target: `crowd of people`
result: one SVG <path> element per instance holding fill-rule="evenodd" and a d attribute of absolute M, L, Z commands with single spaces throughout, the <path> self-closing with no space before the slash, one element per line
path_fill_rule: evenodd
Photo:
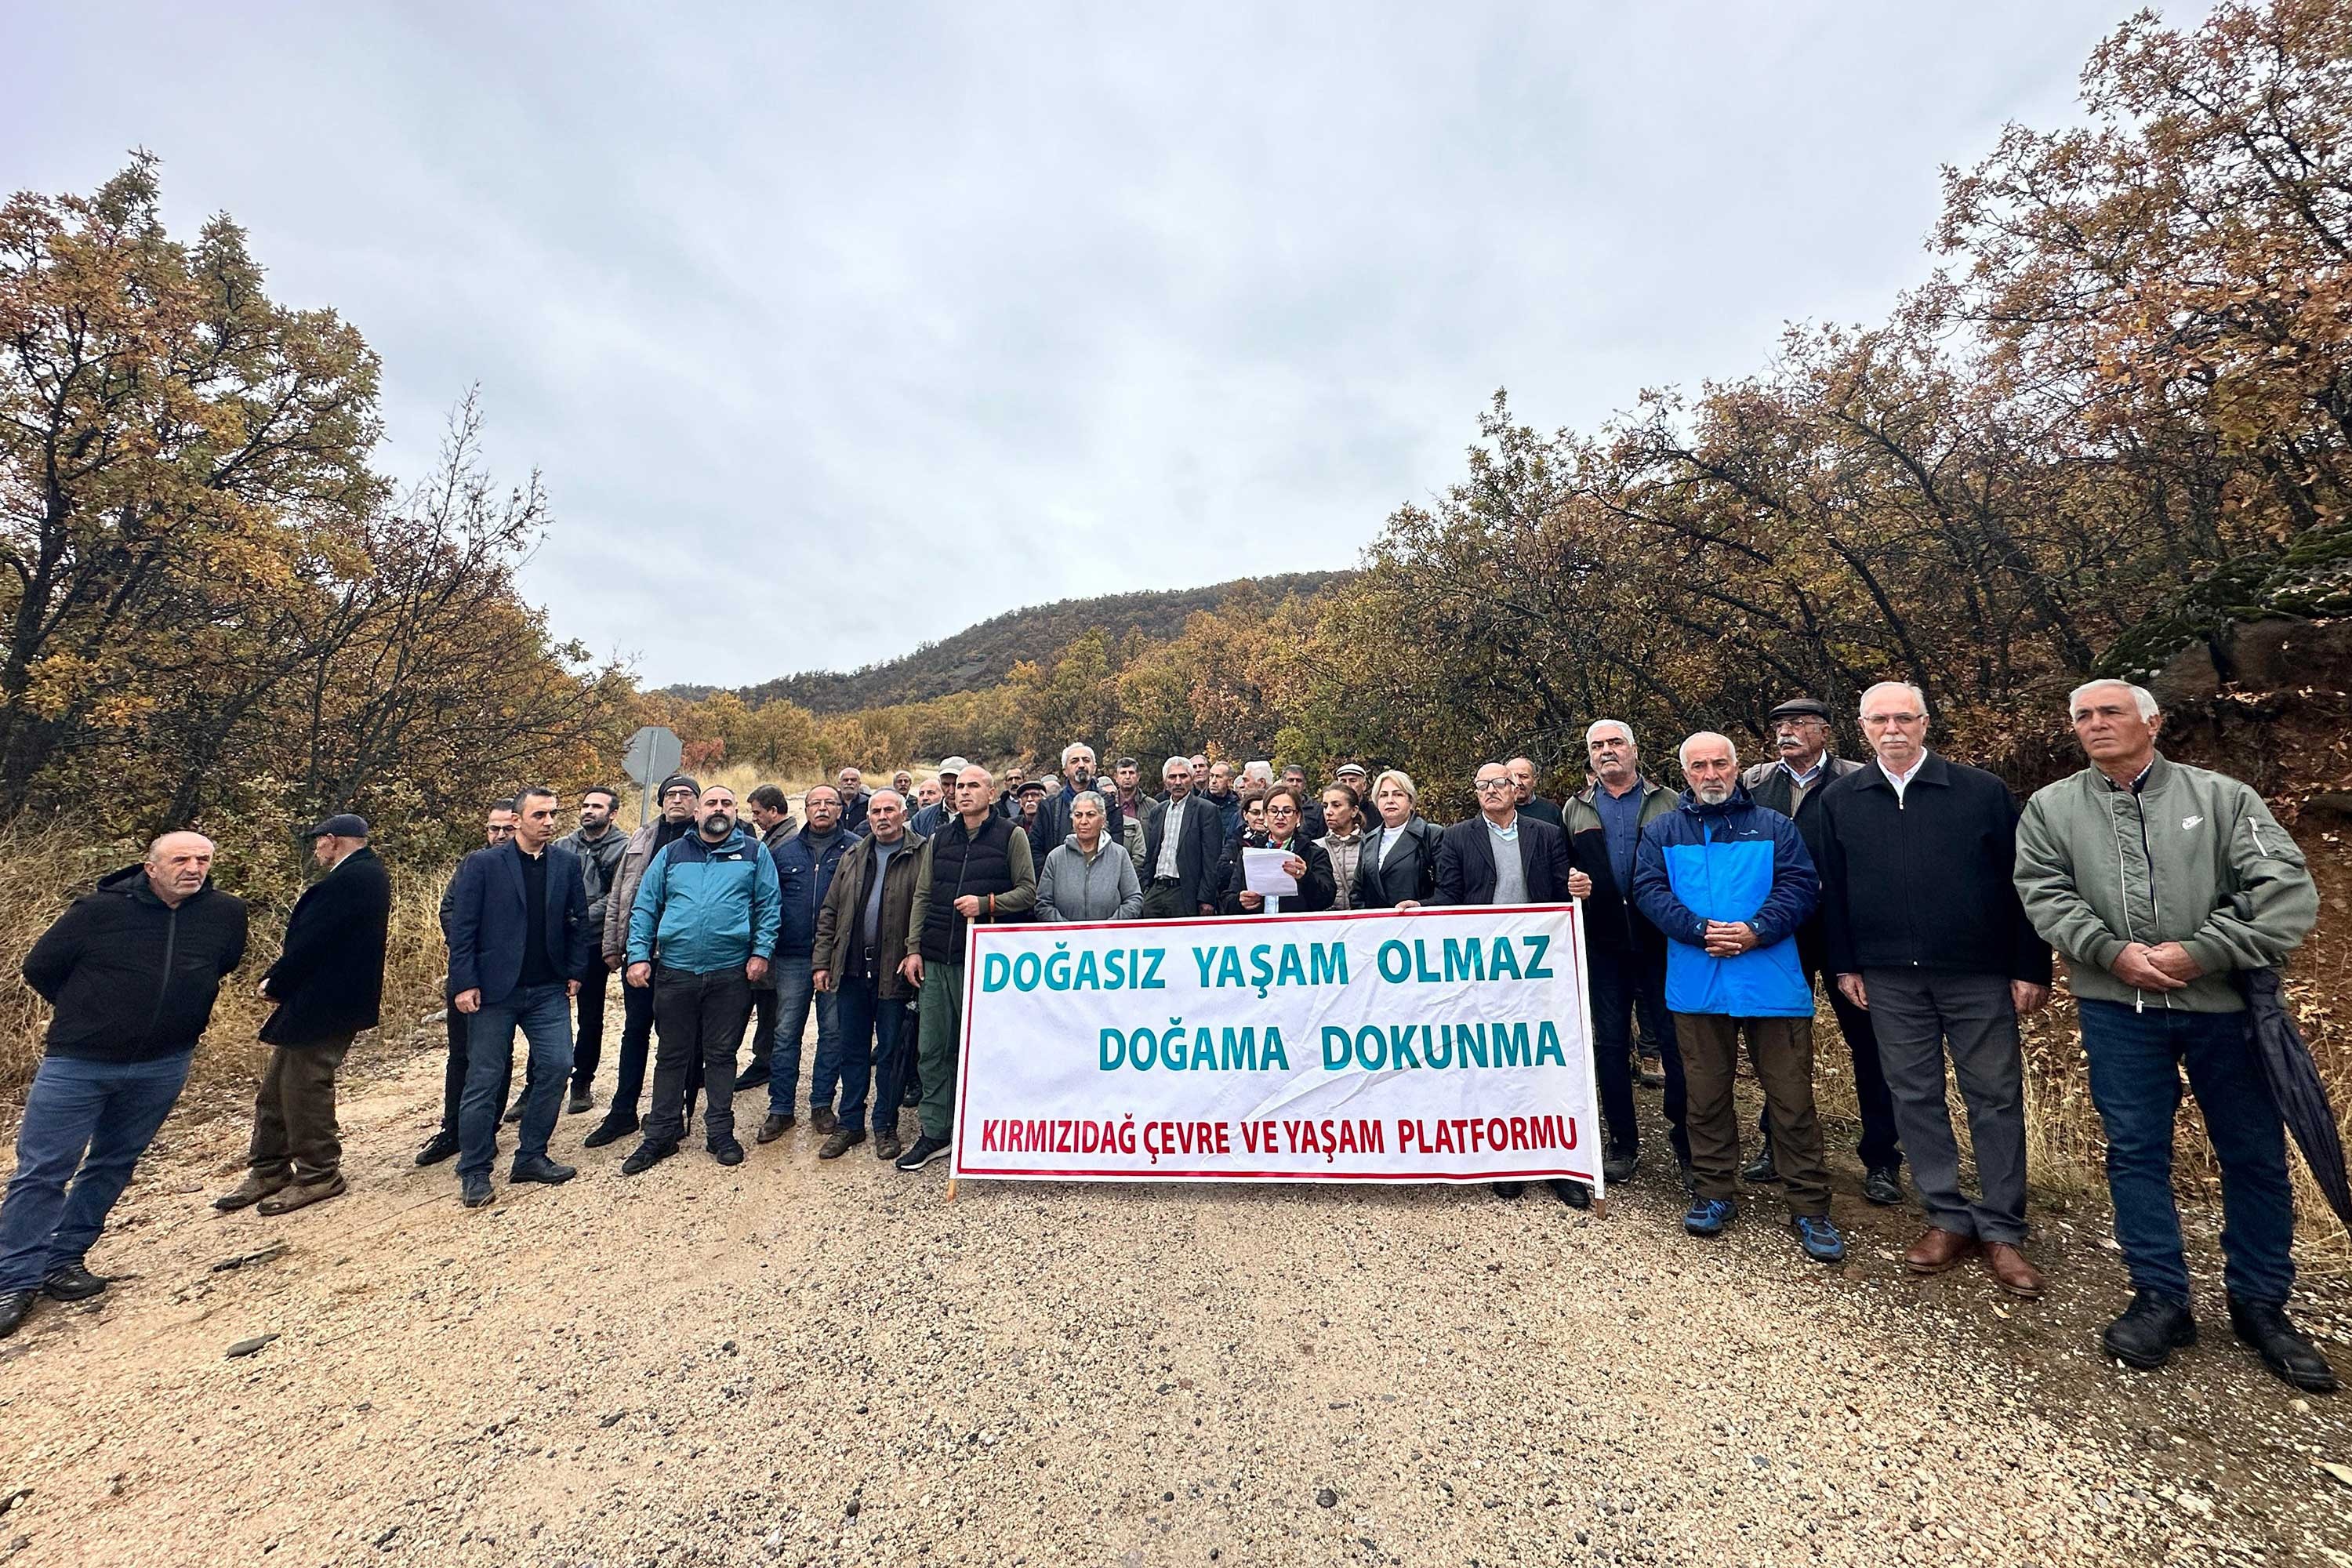
<path fill-rule="evenodd" d="M 783 792 L 664 779 L 653 819 L 631 833 L 614 823 L 615 791 L 587 790 L 562 837 L 555 793 L 534 786 L 496 804 L 443 899 L 449 1050 L 441 1122 L 415 1163 L 455 1162 L 461 1203 L 490 1205 L 500 1126 L 517 1125 L 509 1183 L 563 1184 L 578 1173 L 548 1152 L 559 1116 L 593 1110 L 611 975 L 622 976 L 619 1060 L 590 1150 L 635 1139 L 617 1170 L 631 1177 L 677 1153 L 696 1120 L 715 1162 L 741 1164 L 734 1096 L 764 1086 L 763 1145 L 808 1116 L 824 1162 L 870 1141 L 875 1157 L 915 1173 L 950 1150 L 967 930 L 972 922 L 1115 921 L 1578 901 L 1584 918 L 1604 1183 L 1637 1181 L 1643 1154 L 1635 1085 L 1657 1086 L 1689 1235 L 1723 1233 L 1754 1188 L 1780 1186 L 1797 1246 L 1825 1263 L 1843 1258 L 1813 1082 L 1816 1000 L 1826 999 L 1853 1070 L 1864 1200 L 1901 1205 L 1906 1164 L 1927 1223 L 1903 1258 L 1921 1276 L 1977 1260 L 2003 1291 L 2032 1299 L 2021 1019 L 2049 1002 L 2055 948 L 2075 1000 L 2133 1299 L 2103 1336 L 2116 1360 L 2153 1369 L 2196 1333 L 2171 1164 L 2183 1069 L 2221 1164 L 2228 1317 L 2274 1374 L 2305 1391 L 2336 1387 L 2325 1355 L 2288 1318 L 2294 1219 L 2282 1120 L 2251 1060 L 2240 978 L 2282 963 L 2316 921 L 2318 898 L 2299 850 L 2249 785 L 2162 756 L 2157 700 L 2139 686 L 2101 679 L 2072 693 L 2069 714 L 2088 765 L 2019 804 L 2000 778 L 1931 749 L 1925 695 L 1895 680 L 1864 691 L 1856 715 L 1870 757 L 1837 757 L 1831 709 L 1800 696 L 1768 715 L 1777 755 L 1744 767 L 1729 736 L 1701 731 L 1678 744 L 1679 792 L 1652 782 L 1630 725 L 1601 718 L 1585 731 L 1585 787 L 1551 802 L 1524 756 L 1476 769 L 1475 816 L 1434 826 L 1408 774 L 1343 761 L 1318 791 L 1300 768 L 1171 755 L 1151 788 L 1138 760 L 1068 745 L 1055 774 L 1003 778 L 961 756 L 871 790 L 856 767 L 805 791 L 798 822 Z M 221 983 L 245 953 L 246 908 L 212 884 L 212 843 L 175 831 L 73 905 L 26 957 L 25 978 L 56 1009 L 0 1214 L 0 1336 L 16 1331 L 39 1295 L 70 1301 L 106 1289 L 86 1262 L 108 1212 L 179 1091 Z M 321 877 L 298 903 L 260 993 L 272 1002 L 246 1178 L 215 1206 L 281 1215 L 343 1193 L 333 1078 L 357 1034 L 378 1024 L 390 885 L 361 817 L 338 814 L 310 830 Z M 1743 1047 L 1763 1092 L 1760 1121 L 1745 1137 L 1733 1088 Z M 1295 892 L 1253 889 L 1244 851 L 1276 850 Z M 1948 1072 L 1969 1120 L 1975 1188 L 1967 1186 L 1948 1109 Z M 812 1012 L 817 1035 L 804 1102 L 800 1058 Z M 1549 1184 L 1570 1205 L 1591 1201 L 1583 1182 Z M 511 1085 L 515 1035 L 526 1041 L 522 1087 Z"/>

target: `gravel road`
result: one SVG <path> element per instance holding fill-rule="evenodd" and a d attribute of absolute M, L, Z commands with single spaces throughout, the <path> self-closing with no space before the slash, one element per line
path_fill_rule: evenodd
<path fill-rule="evenodd" d="M 174 1121 L 92 1263 L 126 1278 L 91 1305 L 43 1308 L 0 1359 L 0 1558 L 16 1563 L 840 1564 L 1004 1564 L 2352 1563 L 2352 1489 L 2317 1463 L 2352 1464 L 2352 1403 L 2294 1400 L 2230 1341 L 2204 1245 L 2206 1342 L 2163 1375 L 2131 1374 L 2092 1353 L 2095 1327 L 2121 1302 L 2122 1273 L 2095 1221 L 2056 1222 L 2036 1249 L 2054 1285 L 2045 1303 L 2008 1303 L 1974 1270 L 1916 1285 L 1896 1261 L 1916 1217 L 1865 1211 L 1848 1160 L 1836 1205 L 1853 1254 L 1836 1270 L 1804 1261 L 1767 1192 L 1723 1240 L 1690 1241 L 1654 1163 L 1601 1220 L 1533 1193 L 1516 1205 L 1465 1191 L 970 1185 L 945 1203 L 943 1166 L 905 1177 L 859 1151 L 821 1166 L 805 1124 L 729 1172 L 695 1149 L 633 1181 L 616 1172 L 627 1147 L 579 1151 L 593 1117 L 565 1118 L 554 1151 L 583 1169 L 563 1189 L 505 1189 L 488 1211 L 462 1211 L 448 1167 L 415 1172 L 407 1158 L 437 1111 L 439 1063 L 428 1053 L 383 1064 L 345 1106 L 350 1196 L 285 1218 L 212 1215 L 205 1199 L 236 1177 L 241 1123 Z M 2352 1373 L 2342 1296 L 2303 1308 Z M 214 1263 L 279 1242 L 282 1254 L 222 1272 Z"/>

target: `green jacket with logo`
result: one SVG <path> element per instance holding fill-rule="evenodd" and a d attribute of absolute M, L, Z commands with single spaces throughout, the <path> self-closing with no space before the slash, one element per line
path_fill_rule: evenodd
<path fill-rule="evenodd" d="M 2200 1012 L 2231 1012 L 2244 1007 L 2230 972 L 2280 965 L 2316 921 L 2319 900 L 2302 852 L 2251 786 L 2222 774 L 2170 761 L 2158 754 L 2136 793 L 2089 767 L 2033 795 L 2018 826 L 2014 879 L 2027 916 L 2039 934 L 2069 961 L 2070 984 L 2077 997 Z M 2109 967 L 2128 943 L 2180 942 L 2206 973 L 2178 991 L 2144 993 L 2115 977 Z"/>

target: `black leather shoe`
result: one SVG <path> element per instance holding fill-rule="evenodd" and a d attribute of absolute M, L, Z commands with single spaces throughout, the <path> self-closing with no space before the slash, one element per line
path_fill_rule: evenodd
<path fill-rule="evenodd" d="M 98 1295 L 108 1288 L 109 1280 L 89 1271 L 79 1259 L 50 1268 L 43 1279 L 42 1293 L 58 1301 L 77 1301 Z"/>
<path fill-rule="evenodd" d="M 921 1086 L 910 1079 L 902 1090 L 900 1109 L 918 1109 L 921 1102 Z"/>
<path fill-rule="evenodd" d="M 2130 1306 L 2104 1331 L 2102 1342 L 2106 1352 L 2128 1365 L 2145 1371 L 2164 1366 L 2174 1349 L 2193 1344 L 2197 1338 L 2194 1319 L 2188 1307 L 2143 1289 L 2136 1293 Z"/>
<path fill-rule="evenodd" d="M 504 1124 L 518 1124 L 522 1118 L 524 1108 L 524 1095 L 519 1094 L 504 1113 L 501 1120 Z"/>
<path fill-rule="evenodd" d="M 436 1132 L 419 1150 L 415 1158 L 415 1164 L 419 1167 L 429 1166 L 454 1157 L 459 1151 L 459 1142 L 455 1133 L 443 1130 Z"/>
<path fill-rule="evenodd" d="M 2267 1368 L 2281 1380 L 2303 1392 L 2335 1393 L 2339 1385 L 2335 1372 L 2315 1343 L 2294 1327 L 2282 1306 L 2247 1301 L 2232 1296 L 2229 1302 L 2231 1322 L 2237 1338 L 2255 1349 Z"/>
<path fill-rule="evenodd" d="M 1525 1182 L 1497 1182 L 1491 1184 L 1492 1189 L 1497 1197 L 1508 1200 L 1516 1200 L 1521 1196 L 1525 1189 Z"/>
<path fill-rule="evenodd" d="M 1742 1182 L 1757 1184 L 1777 1184 L 1781 1180 L 1771 1148 L 1768 1145 L 1741 1170 Z"/>
<path fill-rule="evenodd" d="M 574 1167 L 560 1163 L 544 1154 L 528 1158 L 518 1156 L 511 1167 L 509 1179 L 510 1183 L 535 1183 L 548 1184 L 559 1184 L 571 1179 L 577 1173 Z"/>
<path fill-rule="evenodd" d="M 1590 1185 L 1584 1182 L 1570 1179 L 1550 1179 L 1548 1184 L 1554 1196 L 1570 1207 L 1580 1210 L 1590 1209 L 1591 1200 Z"/>
<path fill-rule="evenodd" d="M 1905 1202 L 1905 1196 L 1898 1173 L 1894 1167 L 1883 1167 L 1867 1171 L 1861 1189 L 1867 1201 L 1877 1206 L 1899 1206 Z"/>
<path fill-rule="evenodd" d="M 1603 1156 L 1602 1173 L 1607 1184 L 1613 1186 L 1630 1180 L 1638 1167 L 1638 1150 L 1629 1146 L 1621 1146 L 1610 1149 Z"/>
<path fill-rule="evenodd" d="M 593 1109 L 593 1099 L 589 1089 L 583 1087 L 573 1089 L 569 1095 L 564 1110 L 566 1114 L 577 1114 L 583 1113 Z"/>
<path fill-rule="evenodd" d="M 634 1175 L 641 1173 L 676 1152 L 677 1143 L 656 1143 L 649 1141 L 641 1143 L 623 1163 L 620 1172 L 625 1175 Z"/>
<path fill-rule="evenodd" d="M 733 1091 L 740 1092 L 750 1089 L 767 1086 L 771 1082 L 772 1071 L 769 1066 L 754 1064 L 746 1068 L 734 1081 Z"/>
<path fill-rule="evenodd" d="M 709 1152 L 718 1163 L 723 1166 L 740 1166 L 745 1159 L 745 1152 L 740 1142 L 731 1136 L 709 1144 Z"/>
<path fill-rule="evenodd" d="M 11 1336 L 22 1325 L 38 1295 L 37 1290 L 23 1289 L 0 1293 L 0 1339 Z"/>
<path fill-rule="evenodd" d="M 772 1113 L 765 1117 L 755 1135 L 757 1142 L 761 1144 L 772 1142 L 794 1125 L 794 1116 L 790 1113 L 777 1114 Z"/>
<path fill-rule="evenodd" d="M 605 1146 L 637 1131 L 640 1124 L 636 1116 L 614 1113 L 609 1115 L 583 1139 L 583 1147 L 595 1148 Z"/>
<path fill-rule="evenodd" d="M 494 1194 L 491 1183 L 487 1175 L 468 1175 L 461 1179 L 461 1204 L 470 1209 L 487 1206 L 494 1201 Z"/>

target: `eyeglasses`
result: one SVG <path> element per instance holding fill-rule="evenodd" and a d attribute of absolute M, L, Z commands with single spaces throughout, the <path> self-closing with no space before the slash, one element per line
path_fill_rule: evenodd
<path fill-rule="evenodd" d="M 1507 777 L 1493 779 L 1483 779 L 1475 782 L 1475 788 L 1480 792 L 1503 790 L 1514 787 L 1514 781 Z"/>
<path fill-rule="evenodd" d="M 1924 714 L 1907 712 L 1861 716 L 1859 722 L 1865 728 L 1895 727 L 1916 722 L 1925 718 Z"/>
<path fill-rule="evenodd" d="M 487 827 L 488 836 L 492 837 L 511 837 L 516 831 L 515 825 L 493 825 Z"/>

